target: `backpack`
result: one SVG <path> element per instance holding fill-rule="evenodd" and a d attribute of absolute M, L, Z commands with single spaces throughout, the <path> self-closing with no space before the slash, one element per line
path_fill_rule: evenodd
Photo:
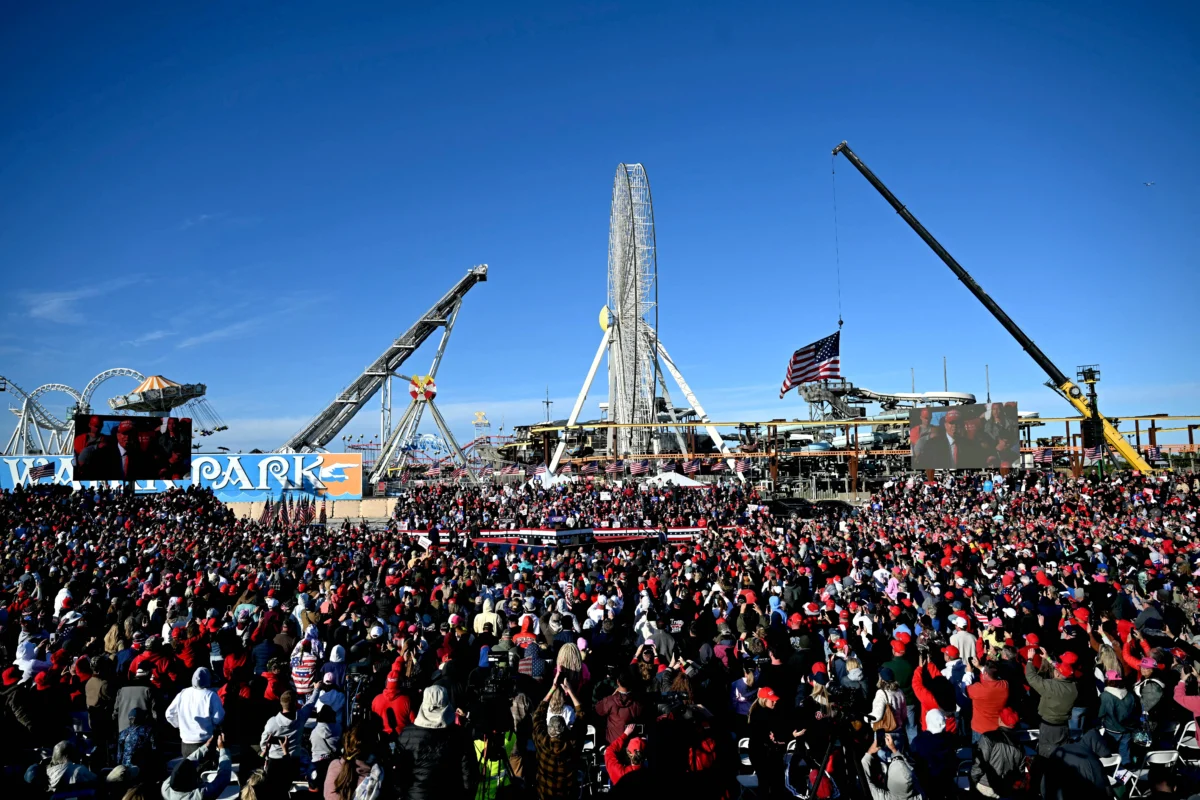
<path fill-rule="evenodd" d="M 382 793 L 384 774 L 381 767 L 378 763 L 373 765 L 370 772 L 358 785 L 353 796 L 353 800 L 377 800 Z M 342 768 L 354 769 L 353 763 Z"/>

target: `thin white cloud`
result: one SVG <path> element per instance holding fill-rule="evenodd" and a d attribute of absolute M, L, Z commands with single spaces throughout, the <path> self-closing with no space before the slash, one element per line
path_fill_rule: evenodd
<path fill-rule="evenodd" d="M 125 344 L 131 345 L 137 347 L 174 335 L 174 331 L 162 330 L 155 330 L 143 334 L 132 340 L 125 341 Z"/>
<path fill-rule="evenodd" d="M 185 219 L 179 226 L 179 230 L 183 231 L 209 223 L 218 221 L 227 216 L 225 212 L 211 214 L 203 213 Z"/>
<path fill-rule="evenodd" d="M 244 320 L 197 335 L 186 338 L 177 345 L 178 348 L 186 348 L 234 337 L 247 332 L 257 325 L 261 321 L 253 320 Z"/>
<path fill-rule="evenodd" d="M 20 298 L 29 317 L 36 319 L 63 324 L 82 324 L 85 320 L 84 314 L 76 308 L 76 303 L 82 300 L 110 293 L 140 281 L 140 277 L 130 277 L 106 282 L 99 285 L 67 291 L 53 292 L 30 292 L 22 294 Z"/>

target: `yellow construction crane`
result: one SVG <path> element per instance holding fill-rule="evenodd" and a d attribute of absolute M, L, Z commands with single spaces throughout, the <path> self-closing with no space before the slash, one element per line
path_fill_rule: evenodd
<path fill-rule="evenodd" d="M 1134 447 L 1130 445 L 1107 418 L 1100 414 L 1086 399 L 1083 390 L 1058 369 L 1038 347 L 978 284 L 970 275 L 922 225 L 848 146 L 844 141 L 832 150 L 834 156 L 840 154 L 847 158 L 908 224 L 1017 341 L 1049 377 L 1052 387 L 1066 398 L 1085 419 L 1098 418 L 1102 424 L 1104 437 L 1109 446 L 1123 457 L 1134 469 L 1151 473 L 1151 468 Z"/>

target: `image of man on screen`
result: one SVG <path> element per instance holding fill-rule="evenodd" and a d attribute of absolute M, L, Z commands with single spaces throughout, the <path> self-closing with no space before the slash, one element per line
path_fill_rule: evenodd
<path fill-rule="evenodd" d="M 925 435 L 917 435 L 912 445 L 912 461 L 914 468 L 927 469 L 947 469 L 951 463 L 949 446 L 945 434 L 945 430 L 942 426 L 928 425 Z M 920 427 L 914 427 L 912 432 L 917 433 Z"/>

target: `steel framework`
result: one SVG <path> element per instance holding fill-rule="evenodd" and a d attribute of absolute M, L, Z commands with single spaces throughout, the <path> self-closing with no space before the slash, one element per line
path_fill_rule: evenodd
<path fill-rule="evenodd" d="M 659 339 L 657 319 L 658 299 L 656 242 L 652 200 L 648 177 L 642 164 L 621 164 L 617 168 L 613 184 L 608 255 L 607 304 L 601 312 L 602 338 L 566 425 L 575 426 L 603 358 L 608 355 L 608 418 L 610 422 L 645 426 L 661 422 L 664 428 L 673 428 L 678 451 L 687 452 L 682 428 L 676 427 L 678 423 L 662 367 L 669 373 L 702 423 L 709 418 Z M 621 457 L 659 452 L 660 442 L 653 427 L 609 427 L 608 432 L 608 455 Z M 559 441 L 548 469 L 555 473 L 566 448 L 566 436 Z M 729 451 L 716 428 L 708 424 L 705 429 L 722 454 Z M 661 388 L 666 420 L 659 411 L 658 393 Z"/>
<path fill-rule="evenodd" d="M 10 411 L 17 416 L 18 421 L 5 447 L 4 455 L 23 455 L 36 452 L 47 455 L 66 455 L 72 452 L 74 433 L 74 422 L 73 413 L 68 413 L 66 419 L 60 419 L 48 411 L 39 399 L 42 395 L 52 392 L 61 392 L 71 397 L 74 402 L 70 411 L 77 413 L 87 413 L 91 411 L 90 400 L 99 386 L 110 378 L 123 376 L 143 380 L 144 376 L 135 370 L 124 368 L 116 368 L 103 371 L 93 378 L 81 392 L 65 384 L 53 383 L 45 384 L 27 392 L 10 380 L 0 376 L 0 382 L 5 383 L 21 401 L 20 407 L 10 407 Z"/>
<path fill-rule="evenodd" d="M 392 428 L 392 379 L 398 378 L 407 382 L 418 380 L 396 373 L 397 369 L 441 327 L 442 333 L 429 373 L 421 378 L 431 381 L 435 378 L 466 293 L 477 283 L 487 281 L 487 264 L 474 267 L 411 327 L 400 337 L 343 392 L 299 432 L 286 442 L 279 452 L 310 452 L 322 450 L 382 388 L 381 421 L 381 449 L 370 478 L 371 484 L 386 478 L 390 469 L 403 467 L 418 436 L 418 428 L 427 407 L 437 427 L 467 470 L 472 481 L 478 480 L 432 399 L 432 395 L 415 395 L 397 424 Z"/>

